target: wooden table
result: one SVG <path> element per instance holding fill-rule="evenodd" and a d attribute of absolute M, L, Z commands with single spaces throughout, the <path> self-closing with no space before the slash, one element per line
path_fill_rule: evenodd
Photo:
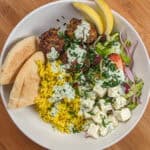
<path fill-rule="evenodd" d="M 149 50 L 150 55 L 150 0 L 112 0 L 106 0 L 112 8 L 118 12 L 123 16 L 128 19 L 129 22 L 132 23 L 141 36 L 146 45 Z M 53 0 L 0 0 L 0 48 L 1 50 L 6 39 L 10 32 L 19 21 L 28 13 L 34 9 L 42 5 L 52 1 Z M 0 102 L 0 150 L 43 150 L 43 148 L 34 143 L 26 137 L 19 131 L 11 120 L 6 111 L 1 101 Z M 150 104 L 149 104 L 143 117 L 135 128 L 131 133 L 118 143 L 107 149 L 110 150 L 150 150 Z"/>

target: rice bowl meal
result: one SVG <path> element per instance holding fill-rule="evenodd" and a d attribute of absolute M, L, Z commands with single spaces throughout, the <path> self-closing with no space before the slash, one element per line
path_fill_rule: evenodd
<path fill-rule="evenodd" d="M 0 70 L 0 84 L 3 85 L 14 83 L 9 98 L 9 108 L 18 108 L 28 106 L 34 104 L 34 108 L 38 113 L 42 120 L 50 124 L 53 128 L 62 133 L 73 134 L 81 132 L 85 132 L 85 136 L 96 139 L 101 136 L 105 136 L 112 132 L 116 128 L 123 123 L 127 122 L 132 116 L 132 112 L 140 103 L 140 98 L 144 82 L 134 74 L 132 70 L 134 63 L 133 55 L 138 43 L 136 40 L 131 42 L 128 37 L 125 31 L 115 32 L 113 30 L 114 21 L 112 13 L 108 5 L 102 0 L 95 0 L 97 10 L 81 2 L 72 2 L 73 7 L 81 12 L 85 17 L 84 19 L 72 18 L 69 22 L 65 23 L 65 29 L 57 28 L 51 28 L 43 33 L 38 37 L 33 36 L 25 38 L 25 39 L 17 43 L 9 52 Z M 13 67 L 10 65 L 16 55 L 21 61 L 16 61 Z"/>

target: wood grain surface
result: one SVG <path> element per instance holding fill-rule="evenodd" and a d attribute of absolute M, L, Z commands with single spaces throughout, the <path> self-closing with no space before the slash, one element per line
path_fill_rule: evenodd
<path fill-rule="evenodd" d="M 129 22 L 134 25 L 134 26 L 141 36 L 148 50 L 150 55 L 150 0 L 106 0 L 112 8 L 118 12 L 123 16 L 128 19 Z M 10 32 L 19 21 L 27 14 L 34 9 L 42 5 L 52 1 L 53 0 L 0 0 L 0 50 L 1 50 Z M 25 136 L 19 131 L 11 120 L 6 111 L 0 98 L 0 150 L 43 150 L 45 149 L 34 143 Z M 106 150 L 150 150 L 150 104 L 149 104 L 143 117 L 133 131 L 121 141 Z"/>

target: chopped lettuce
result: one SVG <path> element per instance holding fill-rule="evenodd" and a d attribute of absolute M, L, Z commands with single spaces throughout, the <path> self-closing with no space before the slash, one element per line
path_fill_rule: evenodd
<path fill-rule="evenodd" d="M 129 65 L 131 63 L 131 59 L 126 53 L 123 48 L 121 48 L 121 51 L 120 55 L 122 59 L 125 63 L 127 65 Z"/>
<path fill-rule="evenodd" d="M 138 80 L 136 83 L 131 86 L 130 90 L 125 96 L 126 99 L 131 98 L 133 96 L 140 97 L 144 83 L 142 80 Z"/>
<path fill-rule="evenodd" d="M 101 55 L 103 56 L 107 56 L 111 54 L 112 53 L 117 53 L 116 49 L 114 48 L 115 44 L 121 43 L 119 41 L 119 33 L 116 33 L 112 35 L 108 37 L 107 36 L 107 41 L 103 43 L 102 42 L 98 42 L 96 45 L 96 52 Z"/>
<path fill-rule="evenodd" d="M 104 44 L 104 46 L 106 46 L 110 45 L 115 42 L 119 41 L 119 33 L 114 33 L 113 35 L 109 36 L 108 35 L 108 39 Z"/>
<path fill-rule="evenodd" d="M 140 98 L 142 90 L 144 83 L 140 78 L 140 80 L 136 78 L 135 79 L 135 83 L 131 85 L 130 90 L 127 94 L 126 93 L 124 97 L 127 99 L 128 99 L 129 103 L 128 103 L 127 107 L 131 110 L 135 109 L 138 105 L 138 101 L 140 101 L 138 99 Z"/>
<path fill-rule="evenodd" d="M 137 107 L 138 103 L 136 102 L 132 102 L 128 104 L 127 107 L 131 110 L 135 109 Z"/>
<path fill-rule="evenodd" d="M 96 52 L 102 56 L 107 56 L 111 54 L 111 53 L 115 53 L 115 50 L 113 48 L 109 47 L 105 47 L 101 44 L 103 43 L 98 43 L 96 46 Z"/>
<path fill-rule="evenodd" d="M 116 33 L 108 37 L 107 41 L 103 43 L 99 42 L 96 44 L 96 51 L 99 55 L 103 56 L 107 56 L 113 53 L 117 53 L 119 52 L 115 49 L 117 48 L 114 48 L 115 44 L 120 43 L 120 45 L 121 45 L 119 37 L 119 33 Z M 129 65 L 131 63 L 131 59 L 126 53 L 122 46 L 120 46 L 120 48 L 118 49 L 120 49 L 119 53 L 122 59 L 125 63 L 127 65 Z M 127 46 L 131 45 L 131 42 L 129 40 L 125 40 L 127 41 L 125 42 Z"/>

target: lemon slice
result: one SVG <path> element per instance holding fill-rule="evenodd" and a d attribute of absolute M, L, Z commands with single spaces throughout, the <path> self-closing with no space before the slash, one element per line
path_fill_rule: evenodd
<path fill-rule="evenodd" d="M 105 28 L 104 31 L 105 29 L 105 34 L 107 34 L 107 35 L 111 33 L 113 28 L 114 20 L 111 9 L 110 8 L 107 3 L 103 0 L 95 0 L 95 2 L 97 6 L 97 10 L 98 12 L 101 16 L 103 20 Z"/>
<path fill-rule="evenodd" d="M 90 18 L 88 20 L 92 21 L 93 24 L 95 24 L 99 33 L 99 34 L 103 34 L 104 30 L 103 22 L 102 19 L 96 11 L 92 8 L 86 4 L 78 2 L 74 2 L 72 3 L 75 8 L 83 13 L 84 16 L 86 16 L 86 18 Z"/>

